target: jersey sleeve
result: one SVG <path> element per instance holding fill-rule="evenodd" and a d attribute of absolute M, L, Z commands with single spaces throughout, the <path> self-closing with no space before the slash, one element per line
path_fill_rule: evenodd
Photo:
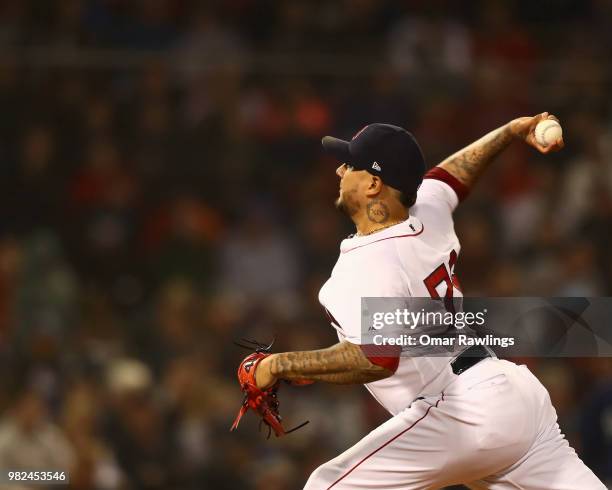
<path fill-rule="evenodd" d="M 468 195 L 469 191 L 468 187 L 448 172 L 440 167 L 434 167 L 425 174 L 423 182 L 417 194 L 417 205 L 425 204 L 423 205 L 439 208 L 452 213 L 459 203 Z"/>
<path fill-rule="evenodd" d="M 332 324 L 338 331 L 339 339 L 359 345 L 364 355 L 374 364 L 382 367 L 393 373 L 397 370 L 402 347 L 391 345 L 375 345 L 367 338 L 363 338 L 362 313 L 362 298 L 366 297 L 389 298 L 403 298 L 411 295 L 405 283 L 395 271 L 396 265 L 387 262 L 369 271 L 367 279 L 351 286 L 353 290 L 336 310 L 335 317 L 326 309 Z"/>
<path fill-rule="evenodd" d="M 345 285 L 345 294 L 332 305 L 324 305 L 328 317 L 332 325 L 337 331 L 341 340 L 345 340 L 360 345 L 364 343 L 362 327 L 362 298 L 403 298 L 411 295 L 406 282 L 394 269 L 398 267 L 394 262 L 363 265 L 366 272 L 362 280 Z"/>

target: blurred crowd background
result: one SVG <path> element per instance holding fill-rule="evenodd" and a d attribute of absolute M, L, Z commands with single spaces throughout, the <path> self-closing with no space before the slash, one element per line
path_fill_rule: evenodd
<path fill-rule="evenodd" d="M 337 257 L 340 239 L 352 232 L 348 220 L 333 208 L 338 185 L 334 163 L 321 154 L 320 137 L 329 134 L 347 138 L 370 121 L 404 125 L 418 137 L 431 167 L 464 145 L 515 117 L 549 111 L 562 119 L 567 147 L 561 153 L 544 157 L 520 142 L 507 149 L 456 215 L 456 229 L 463 246 L 457 270 L 467 296 L 609 296 L 612 292 L 612 104 L 611 99 L 612 3 L 605 0 L 481 1 L 460 2 L 365 0 L 325 1 L 226 0 L 222 2 L 155 0 L 5 0 L 0 5 L 0 466 L 69 469 L 74 489 L 297 489 L 317 465 L 334 457 L 388 417 L 362 387 L 285 387 L 281 399 L 288 426 L 310 419 L 310 425 L 286 438 L 266 441 L 252 416 L 245 417 L 238 432 L 227 432 L 241 402 L 234 369 L 244 354 L 231 340 L 244 336 L 277 340 L 277 350 L 320 348 L 336 341 L 316 298 Z M 586 463 L 604 480 L 612 482 L 612 368 L 610 359 L 524 360 L 550 390 L 563 430 Z"/>

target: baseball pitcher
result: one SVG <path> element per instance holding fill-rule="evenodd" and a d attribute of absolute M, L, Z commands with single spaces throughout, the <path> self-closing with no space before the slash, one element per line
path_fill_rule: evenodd
<path fill-rule="evenodd" d="M 498 358 L 486 347 L 469 347 L 453 357 L 404 357 L 396 353 L 382 353 L 361 342 L 361 297 L 407 297 L 451 300 L 462 295 L 454 270 L 461 249 L 453 225 L 453 212 L 494 158 L 515 140 L 522 140 L 544 154 L 563 148 L 562 138 L 545 147 L 535 140 L 534 129 L 538 121 L 555 117 L 545 113 L 536 116 L 518 118 L 495 130 L 455 154 L 425 173 L 425 161 L 415 138 L 403 128 L 385 124 L 369 124 L 348 141 L 325 136 L 323 148 L 338 160 L 339 196 L 335 205 L 355 223 L 356 233 L 341 242 L 339 258 L 318 296 L 340 342 L 326 349 L 272 354 L 262 347 L 244 360 L 237 371 L 246 399 L 233 428 L 247 409 L 255 409 L 278 435 L 285 433 L 280 420 L 276 395 L 280 380 L 303 384 L 317 381 L 342 384 L 363 384 L 393 416 L 345 452 L 315 470 L 304 487 L 309 490 L 340 489 L 435 489 L 454 484 L 466 484 L 470 489 L 605 490 L 604 486 L 577 456 L 560 431 L 555 411 L 546 390 L 527 368 Z"/>

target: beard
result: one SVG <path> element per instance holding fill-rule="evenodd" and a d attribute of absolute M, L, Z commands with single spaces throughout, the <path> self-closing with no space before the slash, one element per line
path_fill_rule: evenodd
<path fill-rule="evenodd" d="M 342 192 L 335 202 L 335 207 L 342 212 L 348 216 L 353 217 L 359 211 L 360 207 L 359 201 L 355 198 L 356 190 L 351 190 Z"/>

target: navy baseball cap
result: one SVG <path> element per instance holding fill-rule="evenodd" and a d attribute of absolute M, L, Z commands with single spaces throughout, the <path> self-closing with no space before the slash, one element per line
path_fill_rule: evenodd
<path fill-rule="evenodd" d="M 322 144 L 326 152 L 335 157 L 341 162 L 351 166 L 358 170 L 364 170 L 373 175 L 379 176 L 384 183 L 409 195 L 415 193 L 422 182 L 426 168 L 423 154 L 414 136 L 403 128 L 388 124 L 375 123 L 366 126 L 355 135 L 350 142 L 326 135 L 322 140 Z"/>

